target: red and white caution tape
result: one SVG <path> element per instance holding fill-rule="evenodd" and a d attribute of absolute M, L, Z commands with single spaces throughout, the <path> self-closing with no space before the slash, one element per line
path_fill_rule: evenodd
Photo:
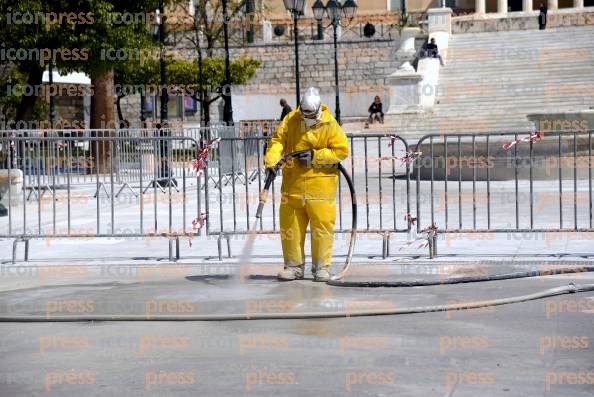
<path fill-rule="evenodd" d="M 542 136 L 541 132 L 536 132 L 528 134 L 528 136 L 514 140 L 504 144 L 503 147 L 504 150 L 507 151 L 517 144 L 524 142 L 528 142 L 535 143 L 541 140 L 543 136 Z"/>
<path fill-rule="evenodd" d="M 424 242 L 417 247 L 420 249 L 426 248 L 429 245 L 430 239 L 432 236 L 432 234 L 436 233 L 438 229 L 436 225 L 432 224 L 431 226 L 427 228 L 422 230 L 421 233 L 426 233 L 426 235 L 424 238 Z"/>
<path fill-rule="evenodd" d="M 433 225 L 427 228 L 422 230 L 421 233 L 425 233 L 427 235 L 422 235 L 414 239 L 406 241 L 404 243 L 399 250 L 401 251 L 406 248 L 418 242 L 422 242 L 415 249 L 421 249 L 426 248 L 429 244 L 429 239 L 431 238 L 431 234 L 437 232 L 438 228 L 434 223 Z M 415 220 L 416 222 L 416 218 L 412 218 Z"/>
<path fill-rule="evenodd" d="M 422 153 L 422 152 L 414 150 L 413 150 L 406 152 L 405 156 L 399 157 L 382 157 L 381 160 L 391 160 L 393 159 L 402 161 L 404 163 L 411 163 L 415 161 Z M 394 141 L 402 139 L 394 135 L 390 135 L 389 138 L 390 138 L 390 142 L 388 143 L 388 147 L 392 147 L 394 145 Z"/>
<path fill-rule="evenodd" d="M 204 227 L 206 220 L 208 216 L 207 213 L 202 213 L 199 218 L 192 220 L 192 230 L 188 233 L 189 245 L 191 248 L 192 246 L 192 241 L 194 236 L 196 232 Z"/>
<path fill-rule="evenodd" d="M 192 161 L 191 165 L 193 169 L 197 174 L 197 178 L 203 175 L 204 171 L 208 164 L 208 160 L 209 152 L 220 142 L 221 138 L 216 138 L 211 140 L 206 143 L 204 147 L 200 152 L 197 158 Z"/>
<path fill-rule="evenodd" d="M 404 220 L 405 220 L 412 225 L 415 225 L 416 223 L 417 218 L 413 217 L 410 213 L 407 213 L 404 218 Z"/>
<path fill-rule="evenodd" d="M 398 139 L 395 135 L 390 135 L 389 137 L 391 141 L 388 143 L 388 147 L 392 147 L 394 143 L 394 141 Z"/>
<path fill-rule="evenodd" d="M 422 153 L 423 152 L 419 151 L 411 150 L 413 151 L 406 152 L 404 156 L 391 156 L 381 157 L 380 160 L 397 160 L 401 162 L 403 164 L 409 164 L 417 160 Z"/>

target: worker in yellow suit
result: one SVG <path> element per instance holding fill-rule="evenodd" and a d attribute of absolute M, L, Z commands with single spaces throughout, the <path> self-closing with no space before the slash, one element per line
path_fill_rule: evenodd
<path fill-rule="evenodd" d="M 315 281 L 327 281 L 331 278 L 329 270 L 332 263 L 332 254 L 336 213 L 336 205 L 335 201 L 338 183 L 338 171 L 336 164 L 347 158 L 349 154 L 349 147 L 347 137 L 329 111 L 326 105 L 322 104 L 318 90 L 310 87 L 303 96 L 300 106 L 286 116 L 272 138 L 265 155 L 265 166 L 272 169 L 284 155 L 296 152 L 305 153 L 298 159 L 289 159 L 283 167 L 283 173 L 281 193 L 280 218 L 281 239 L 284 259 L 284 270 L 278 274 L 279 280 L 289 281 L 303 278 L 305 262 L 304 247 L 307 226 L 310 225 L 311 236 L 312 272 Z"/>

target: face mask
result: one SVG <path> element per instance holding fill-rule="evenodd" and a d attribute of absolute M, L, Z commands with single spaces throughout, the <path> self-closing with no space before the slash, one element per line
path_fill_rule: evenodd
<path fill-rule="evenodd" d="M 310 128 L 317 124 L 319 121 L 318 119 L 314 119 L 304 118 L 304 121 L 307 128 Z"/>

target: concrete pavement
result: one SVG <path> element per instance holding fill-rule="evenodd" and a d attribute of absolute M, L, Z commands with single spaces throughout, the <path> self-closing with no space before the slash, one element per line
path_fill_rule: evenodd
<path fill-rule="evenodd" d="M 153 395 L 164 396 L 307 395 L 440 396 L 591 396 L 594 392 L 593 332 L 594 293 L 584 293 L 509 305 L 463 311 L 393 316 L 316 320 L 239 321 L 216 323 L 195 322 L 89 323 L 0 323 L 0 396 L 49 395 L 70 396 Z M 593 273 L 564 274 L 527 279 L 433 287 L 362 289 L 332 287 L 307 280 L 280 284 L 272 278 L 279 265 L 253 264 L 233 272 L 200 265 L 147 265 L 116 276 L 97 266 L 58 268 L 41 267 L 8 286 L 4 276 L 0 302 L 1 313 L 36 313 L 50 317 L 57 314 L 102 313 L 262 313 L 316 311 L 344 311 L 375 307 L 408 307 L 518 296 L 574 282 L 594 283 Z M 551 265 L 532 263 L 501 264 L 493 263 L 455 264 L 424 263 L 410 264 L 356 265 L 349 279 L 403 279 L 438 278 L 533 269 L 551 270 Z"/>

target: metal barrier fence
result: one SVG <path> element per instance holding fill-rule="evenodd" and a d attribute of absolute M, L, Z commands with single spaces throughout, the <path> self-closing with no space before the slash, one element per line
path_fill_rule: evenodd
<path fill-rule="evenodd" d="M 0 231 L 0 238 L 14 238 L 13 259 L 18 241 L 24 241 L 27 259 L 28 239 L 35 238 L 88 237 L 163 237 L 169 239 L 169 252 L 172 259 L 172 241 L 188 235 L 191 219 L 204 219 L 206 235 L 218 237 L 220 259 L 224 239 L 231 257 L 229 237 L 244 235 L 250 231 L 264 181 L 263 159 L 267 140 L 258 128 L 216 127 L 213 128 L 169 131 L 139 130 L 70 131 L 70 137 L 55 131 L 50 134 L 16 131 L 4 133 L 0 138 L 0 160 L 10 176 L 15 171 L 23 173 L 22 186 L 16 191 L 9 183 L 7 195 L 9 214 Z M 359 202 L 359 233 L 380 235 L 382 243 L 382 257 L 390 256 L 390 236 L 397 233 L 426 233 L 431 258 L 437 254 L 437 235 L 459 233 L 593 232 L 592 130 L 527 135 L 514 133 L 426 135 L 411 147 L 402 137 L 379 134 L 348 134 L 351 155 L 343 164 L 352 175 Z M 281 174 L 273 186 L 269 201 L 254 232 L 260 234 L 278 234 Z M 337 195 L 337 233 L 349 233 L 351 224 L 350 197 L 346 183 L 340 179 Z M 214 138 L 222 138 L 208 153 L 209 162 L 202 176 L 189 165 L 204 150 L 204 144 Z M 79 169 L 81 161 L 85 163 L 84 172 Z M 17 199 L 22 207 L 12 205 Z"/>
<path fill-rule="evenodd" d="M 522 134 L 512 133 L 430 135 L 421 137 L 415 149 L 422 153 L 417 160 L 413 169 L 416 182 L 416 209 L 417 231 L 430 229 L 434 235 L 445 233 L 515 233 L 530 232 L 534 233 L 593 232 L 592 149 L 592 131 L 575 131 Z"/>
<path fill-rule="evenodd" d="M 359 196 L 359 233 L 378 234 L 383 236 L 382 255 L 387 256 L 389 233 L 410 232 L 411 224 L 408 215 L 410 211 L 410 163 L 404 160 L 408 152 L 408 145 L 405 140 L 399 137 L 382 134 L 348 134 L 351 152 L 351 156 L 343 164 L 352 177 Z M 219 236 L 219 258 L 222 257 L 221 239 L 226 239 L 228 252 L 230 252 L 229 237 L 246 234 L 250 231 L 264 181 L 264 170 L 263 161 L 266 138 L 260 137 L 251 138 L 224 138 L 218 143 L 219 151 L 232 154 L 227 160 L 233 175 L 240 169 L 248 175 L 247 182 L 229 179 L 226 184 L 223 169 L 216 170 L 215 189 L 205 184 L 205 209 L 208 214 L 206 222 L 206 234 Z M 260 234 L 279 233 L 277 218 L 280 202 L 280 186 L 282 174 L 275 181 L 271 190 L 271 196 L 255 233 Z M 351 217 L 350 196 L 345 181 L 340 179 L 337 195 L 337 233 L 350 233 Z M 211 179 L 212 166 L 209 166 L 206 178 Z"/>
<path fill-rule="evenodd" d="M 232 138 L 241 136 L 239 127 L 213 126 L 202 128 L 170 129 L 161 129 L 77 130 L 26 130 L 0 131 L 0 138 L 11 139 L 15 137 L 30 138 L 53 138 L 52 144 L 35 145 L 31 139 L 21 139 L 13 152 L 11 166 L 22 170 L 29 189 L 27 200 L 33 195 L 51 193 L 53 184 L 60 187 L 68 183 L 72 185 L 97 185 L 96 195 L 100 191 L 106 194 L 106 185 L 113 183 L 117 186 L 116 198 L 125 190 L 130 191 L 131 184 L 138 183 L 141 177 L 148 181 L 144 186 L 152 185 L 151 180 L 166 178 L 169 170 L 160 166 L 155 168 L 147 167 L 147 161 L 155 155 L 170 158 L 169 166 L 174 174 L 180 174 L 189 161 L 194 158 L 190 155 L 207 140 L 215 138 Z M 113 166 L 114 172 L 113 182 L 105 172 L 95 173 L 93 168 L 94 154 L 90 142 L 90 137 L 118 137 L 123 139 L 113 141 Z M 216 176 L 219 158 L 230 158 L 230 154 L 216 151 L 216 155 L 211 156 L 211 178 Z M 241 131 L 244 136 L 261 135 L 259 126 L 253 125 Z M 157 146 L 136 139 L 145 137 L 166 138 Z M 222 171 L 228 175 L 231 168 L 225 160 L 222 164 Z M 105 158 L 103 163 L 107 163 L 106 153 L 102 150 L 97 155 Z M 180 138 L 191 138 L 191 140 L 177 139 L 166 141 L 167 137 Z M 146 168 L 143 172 L 139 171 L 142 165 Z M 173 184 L 174 190 L 178 191 L 177 185 Z"/>
<path fill-rule="evenodd" d="M 51 185 L 62 186 L 68 182 L 72 185 L 94 184 L 98 182 L 99 189 L 104 190 L 107 183 L 115 183 L 119 190 L 116 196 L 131 183 L 138 183 L 141 176 L 148 180 L 154 179 L 153 170 L 157 175 L 156 179 L 167 177 L 163 167 L 149 168 L 140 173 L 140 168 L 143 158 L 152 158 L 156 152 L 159 157 L 166 157 L 170 159 L 170 165 L 176 171 L 180 171 L 188 157 L 196 148 L 197 139 L 192 140 L 176 139 L 167 141 L 168 137 L 187 137 L 194 138 L 191 134 L 185 136 L 185 131 L 169 129 L 152 129 L 127 129 L 111 130 L 107 129 L 87 130 L 17 130 L 0 132 L 0 138 L 12 142 L 11 167 L 21 169 L 29 186 L 38 186 L 42 193 L 53 191 Z M 94 172 L 94 160 L 96 156 L 103 165 L 113 157 L 113 181 L 108 179 L 108 174 Z M 105 151 L 103 145 L 98 146 L 100 152 L 94 153 L 90 143 L 92 138 L 123 138 L 112 141 L 111 150 Z M 164 137 L 163 141 L 156 147 L 136 138 L 148 138 Z M 43 138 L 52 138 L 45 142 Z M 145 159 L 144 166 L 148 164 Z"/>
<path fill-rule="evenodd" d="M 8 210 L 7 223 L 0 229 L 0 238 L 14 238 L 13 262 L 16 258 L 16 246 L 19 241 L 25 241 L 25 260 L 28 260 L 28 240 L 34 238 L 80 238 L 103 237 L 124 238 L 163 237 L 169 239 L 169 258 L 173 258 L 172 241 L 176 240 L 176 257 L 179 257 L 179 238 L 193 233 L 190 227 L 192 219 L 200 218 L 201 210 L 201 179 L 190 165 L 192 160 L 197 158 L 200 149 L 197 141 L 188 137 L 162 136 L 89 136 L 83 137 L 41 136 L 0 136 L 3 160 L 9 177 L 24 172 L 22 187 L 16 188 L 9 181 L 7 193 Z M 122 189 L 117 190 L 116 181 L 122 162 L 122 148 L 126 148 L 126 157 L 135 156 L 138 163 L 136 180 L 127 184 L 130 194 L 121 197 Z M 83 158 L 93 175 L 86 175 L 92 183 L 76 185 L 74 181 L 77 176 L 75 160 Z M 27 175 L 30 162 L 37 161 L 37 170 L 42 170 L 39 164 L 43 159 L 46 169 L 54 170 L 42 179 L 39 171 L 34 175 Z M 74 151 L 75 142 L 82 142 L 89 148 L 83 155 Z M 40 193 L 45 186 L 48 191 L 46 195 Z M 34 199 L 30 200 L 31 192 L 36 192 Z M 173 152 L 182 149 L 182 154 Z"/>
<path fill-rule="evenodd" d="M 412 224 L 427 242 L 430 257 L 437 255 L 437 235 L 451 233 L 588 232 L 592 232 L 592 131 L 523 135 L 512 133 L 431 135 L 422 137 L 411 152 L 404 138 L 377 134 L 348 134 L 352 155 L 344 164 L 353 176 L 359 200 L 359 233 L 376 233 L 382 235 L 382 257 L 390 256 L 390 236 L 395 233 L 410 232 Z M 256 179 L 240 187 L 234 182 L 217 184 L 218 189 L 206 191 L 209 218 L 207 222 L 207 234 L 219 236 L 219 258 L 222 254 L 220 239 L 248 233 L 263 181 L 263 175 L 259 174 Z M 246 139 L 222 139 L 220 147 L 233 147 L 233 164 L 242 163 L 245 170 L 262 167 L 263 155 L 243 153 L 242 144 L 263 147 L 262 138 Z M 272 196 L 255 233 L 267 234 L 279 232 L 276 221 L 280 197 L 277 177 Z M 350 222 L 349 196 L 342 181 L 337 196 L 337 233 L 348 233 Z M 415 181 L 414 199 L 410 191 L 410 179 Z M 567 228 L 567 215 L 571 211 L 572 226 Z M 553 183 L 557 189 L 551 191 Z"/>

